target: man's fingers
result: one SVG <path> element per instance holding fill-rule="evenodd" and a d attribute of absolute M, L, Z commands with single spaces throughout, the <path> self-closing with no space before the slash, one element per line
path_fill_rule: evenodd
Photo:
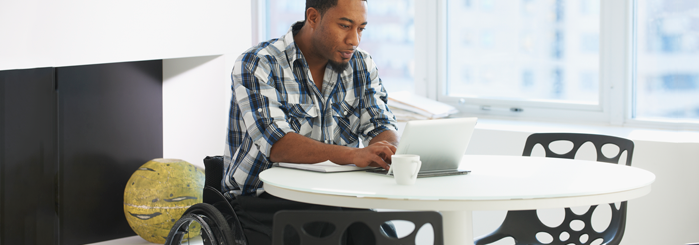
<path fill-rule="evenodd" d="M 391 162 L 391 156 L 395 154 L 396 150 L 397 150 L 395 146 L 391 144 L 386 141 L 380 141 L 372 144 L 368 146 L 362 150 L 363 154 L 369 154 L 363 157 L 366 161 L 362 162 L 362 165 L 367 164 L 371 166 L 381 167 L 388 170 L 389 166 Z"/>
<path fill-rule="evenodd" d="M 382 158 L 377 155 L 374 155 L 372 160 L 373 160 L 372 162 L 380 167 L 384 168 L 384 169 L 388 170 L 388 165 Z"/>
<path fill-rule="evenodd" d="M 397 147 L 391 144 L 388 145 L 388 146 L 392 153 L 395 154 L 397 150 Z"/>
<path fill-rule="evenodd" d="M 381 145 L 383 145 L 387 147 L 391 150 L 392 153 L 395 153 L 397 151 L 397 147 L 396 146 L 392 144 L 387 141 L 380 141 Z"/>
<path fill-rule="evenodd" d="M 382 167 L 387 169 L 388 165 L 391 161 L 391 156 L 395 153 L 389 149 L 391 148 L 385 147 L 376 147 L 372 152 L 372 160 Z M 373 160 L 377 158 L 381 160 L 382 161 Z"/>
<path fill-rule="evenodd" d="M 379 154 L 384 160 L 385 162 L 390 163 L 391 163 L 391 156 L 395 154 L 395 147 L 388 146 L 383 148 L 383 152 Z"/>

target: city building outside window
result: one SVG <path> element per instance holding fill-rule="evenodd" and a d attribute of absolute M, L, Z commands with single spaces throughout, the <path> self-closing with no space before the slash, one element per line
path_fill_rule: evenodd
<path fill-rule="evenodd" d="M 634 119 L 662 121 L 687 121 L 699 122 L 699 1 L 689 0 L 638 0 L 636 10 L 636 60 L 633 114 Z"/>
<path fill-rule="evenodd" d="M 447 53 L 448 59 L 447 66 L 447 96 L 521 101 L 563 102 L 599 105 L 599 1 L 541 0 L 498 1 L 492 0 L 470 1 L 458 0 L 448 0 L 447 5 Z"/>

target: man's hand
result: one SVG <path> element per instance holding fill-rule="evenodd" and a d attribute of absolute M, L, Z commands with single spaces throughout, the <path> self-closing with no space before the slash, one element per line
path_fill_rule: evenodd
<path fill-rule="evenodd" d="M 352 161 L 356 166 L 361 167 L 373 166 L 374 167 L 381 167 L 388 170 L 391 160 L 391 156 L 394 155 L 397 149 L 395 145 L 392 144 L 387 141 L 383 141 L 374 142 L 367 146 L 363 148 L 359 148 L 353 151 L 352 158 L 351 156 Z"/>

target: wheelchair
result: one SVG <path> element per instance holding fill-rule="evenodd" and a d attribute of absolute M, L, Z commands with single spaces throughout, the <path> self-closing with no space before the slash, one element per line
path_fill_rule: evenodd
<path fill-rule="evenodd" d="M 193 244 L 216 245 L 243 245 L 259 243 L 268 239 L 265 235 L 256 231 L 243 228 L 240 221 L 228 199 L 223 194 L 220 189 L 223 176 L 224 165 L 222 156 L 209 156 L 204 159 L 205 171 L 205 185 L 203 189 L 203 202 L 193 205 L 185 211 L 180 219 L 175 222 L 166 239 L 165 245 Z M 418 231 L 414 230 L 407 237 L 399 238 L 392 224 L 384 223 L 393 220 L 405 220 L 413 222 L 419 227 L 423 224 L 429 223 L 433 226 L 435 234 L 434 244 L 443 244 L 442 235 L 442 218 L 440 214 L 432 211 L 427 212 L 387 212 L 379 213 L 371 211 L 280 211 L 275 216 L 275 220 L 279 218 L 279 227 L 275 224 L 274 230 L 275 238 L 272 244 L 282 244 L 283 229 L 288 224 L 298 230 L 303 230 L 302 226 L 313 221 L 330 222 L 338 227 L 344 227 L 348 221 L 357 222 L 361 221 L 367 224 L 382 224 L 372 226 L 375 239 L 380 231 L 387 237 L 377 240 L 377 244 L 414 244 L 414 240 Z M 327 239 L 339 240 L 331 236 L 322 238 L 316 237 L 303 233 L 301 241 L 317 241 L 302 244 L 327 244 Z M 308 218 L 313 218 L 313 220 L 304 220 Z M 343 234 L 334 234 L 335 237 Z"/>
<path fill-rule="evenodd" d="M 183 240 L 196 239 L 192 237 L 196 231 L 192 228 L 200 225 L 200 242 L 206 245 L 248 245 L 247 236 L 253 236 L 257 235 L 254 231 L 243 229 L 239 220 L 234 210 L 229 201 L 223 194 L 220 189 L 221 181 L 223 177 L 224 164 L 222 156 L 208 156 L 204 159 L 205 171 L 205 185 L 203 189 L 203 202 L 194 205 L 187 209 L 171 229 L 166 241 L 165 245 L 177 245 L 181 244 Z"/>

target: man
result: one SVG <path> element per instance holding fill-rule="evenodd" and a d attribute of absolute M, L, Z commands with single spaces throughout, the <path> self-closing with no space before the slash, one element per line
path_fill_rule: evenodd
<path fill-rule="evenodd" d="M 387 107 L 387 95 L 378 75 L 378 69 L 369 54 L 357 48 L 360 42 L 362 33 L 367 24 L 367 0 L 306 0 L 305 21 L 295 23 L 288 33 L 282 37 L 264 42 L 248 50 L 239 57 L 232 71 L 233 93 L 230 112 L 229 129 L 224 159 L 226 168 L 224 175 L 223 188 L 236 210 L 245 228 L 260 234 L 260 240 L 271 238 L 272 217 L 276 211 L 286 209 L 342 209 L 295 202 L 275 197 L 264 192 L 258 174 L 278 162 L 316 163 L 328 160 L 340 164 L 354 164 L 361 167 L 376 166 L 387 169 L 398 142 L 394 117 Z"/>

